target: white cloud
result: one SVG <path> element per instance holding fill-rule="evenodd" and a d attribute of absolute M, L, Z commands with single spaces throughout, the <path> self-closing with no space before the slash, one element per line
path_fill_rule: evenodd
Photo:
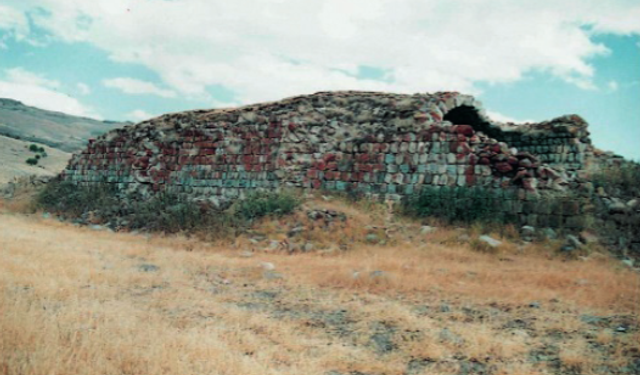
<path fill-rule="evenodd" d="M 100 116 L 91 108 L 83 104 L 75 98 L 71 97 L 64 93 L 57 91 L 62 85 L 57 81 L 48 79 L 32 72 L 19 68 L 15 68 L 5 70 L 5 79 L 0 81 L 0 97 L 11 98 L 21 101 L 28 105 L 34 106 L 43 109 L 61 112 L 73 115 L 100 119 Z"/>
<path fill-rule="evenodd" d="M 517 123 L 515 124 L 524 123 L 531 123 L 536 122 L 536 121 L 529 119 L 525 119 L 523 120 L 514 118 L 495 111 L 487 111 L 487 114 L 490 119 L 498 122 L 509 123 Z"/>
<path fill-rule="evenodd" d="M 24 13 L 18 9 L 8 6 L 0 4 L 0 29 L 12 34 L 16 39 L 21 40 L 25 38 L 29 31 L 28 21 Z"/>
<path fill-rule="evenodd" d="M 211 100 L 211 104 L 213 108 L 219 109 L 228 108 L 232 108 L 240 106 L 240 104 L 233 102 L 228 102 L 217 100 L 213 99 L 215 100 Z"/>
<path fill-rule="evenodd" d="M 170 90 L 163 89 L 152 83 L 132 78 L 119 77 L 121 78 L 116 78 L 103 80 L 103 84 L 107 87 L 118 89 L 127 94 L 141 95 L 148 94 L 168 98 L 172 98 L 176 96 L 176 93 Z"/>
<path fill-rule="evenodd" d="M 221 85 L 234 91 L 237 101 L 243 103 L 277 99 L 286 96 L 324 90 L 347 89 L 384 90 L 408 93 L 441 90 L 455 90 L 477 93 L 476 82 L 502 83 L 516 81 L 532 70 L 545 71 L 584 89 L 594 89 L 590 57 L 606 54 L 608 50 L 592 38 L 595 33 L 613 32 L 621 34 L 640 33 L 640 4 L 627 0 L 521 0 L 453 0 L 446 2 L 419 0 L 233 0 L 198 0 L 133 2 L 129 0 L 5 0 L 15 14 L 29 11 L 34 24 L 48 31 L 57 39 L 69 42 L 88 42 L 108 52 L 113 60 L 144 65 L 157 73 L 170 89 L 163 89 L 147 82 L 120 82 L 119 89 L 170 97 L 180 95 L 209 99 L 208 86 Z M 357 79 L 352 74 L 361 64 L 390 70 L 391 82 Z M 38 6 L 49 12 L 34 12 Z"/>
<path fill-rule="evenodd" d="M 136 121 L 141 121 L 149 119 L 155 116 L 145 111 L 140 109 L 137 109 L 127 114 L 126 117 L 130 118 Z"/>
<path fill-rule="evenodd" d="M 76 86 L 78 90 L 82 95 L 89 95 L 91 92 L 91 88 L 87 84 L 80 82 L 79 84 L 78 82 Z"/>
<path fill-rule="evenodd" d="M 48 79 L 42 76 L 19 67 L 18 67 L 5 70 L 6 78 L 10 81 L 26 85 L 35 86 L 41 86 L 46 88 L 55 89 L 59 89 L 61 86 L 58 81 Z"/>
<path fill-rule="evenodd" d="M 618 90 L 619 89 L 619 85 L 617 81 L 613 80 L 612 80 L 607 83 L 607 88 L 608 88 L 610 92 L 614 92 Z"/>

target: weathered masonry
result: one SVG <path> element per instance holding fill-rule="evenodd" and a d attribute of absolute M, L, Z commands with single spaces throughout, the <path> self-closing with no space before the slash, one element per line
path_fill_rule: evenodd
<path fill-rule="evenodd" d="M 116 184 L 124 191 L 137 191 L 144 196 L 164 191 L 218 203 L 235 199 L 254 189 L 276 189 L 286 187 L 360 192 L 373 197 L 396 200 L 420 190 L 425 185 L 453 188 L 476 186 L 497 189 L 517 189 L 521 199 L 547 191 L 561 190 L 588 166 L 593 154 L 586 122 L 577 116 L 566 116 L 542 123 L 518 125 L 496 123 L 486 117 L 480 103 L 472 97 L 453 92 L 407 95 L 366 92 L 322 92 L 316 94 L 232 109 L 193 111 L 167 115 L 110 132 L 92 141 L 82 153 L 74 155 L 63 175 L 64 179 L 83 185 L 105 182 Z"/>

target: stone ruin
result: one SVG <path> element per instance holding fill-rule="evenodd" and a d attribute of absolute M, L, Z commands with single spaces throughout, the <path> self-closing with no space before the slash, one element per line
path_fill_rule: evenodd
<path fill-rule="evenodd" d="M 523 218 L 523 223 L 548 226 L 571 225 L 572 217 L 580 214 L 579 204 L 570 205 L 554 222 L 550 208 L 524 204 L 542 194 L 556 194 L 575 183 L 593 160 L 594 153 L 586 122 L 577 115 L 563 116 L 550 121 L 517 125 L 494 122 L 486 116 L 481 104 L 471 96 L 450 92 L 410 95 L 350 91 L 346 92 L 324 92 L 238 108 L 190 111 L 166 115 L 109 132 L 89 142 L 88 148 L 73 156 L 62 175 L 63 179 L 81 185 L 104 183 L 116 184 L 121 191 L 136 193 L 143 199 L 162 191 L 223 205 L 252 191 L 288 188 L 350 192 L 386 200 L 397 200 L 417 192 L 424 186 L 436 186 L 445 189 L 462 189 L 468 187 L 491 188 L 498 194 L 504 191 L 517 192 L 512 210 Z"/>

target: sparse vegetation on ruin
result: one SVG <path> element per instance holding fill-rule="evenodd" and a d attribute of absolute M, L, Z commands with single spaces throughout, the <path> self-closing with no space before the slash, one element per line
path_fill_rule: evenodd
<path fill-rule="evenodd" d="M 267 216 L 276 217 L 292 213 L 301 203 L 299 199 L 289 192 L 256 192 L 237 202 L 227 209 L 220 209 L 205 201 L 195 201 L 170 193 L 157 194 L 147 199 L 127 196 L 127 193 L 120 192 L 114 184 L 99 183 L 88 186 L 78 186 L 67 181 L 51 180 L 35 197 L 34 208 L 54 213 L 70 219 L 82 219 L 86 223 L 112 223 L 130 230 L 144 230 L 168 233 L 186 232 L 199 234 L 211 239 L 233 236 L 249 226 L 252 221 Z"/>

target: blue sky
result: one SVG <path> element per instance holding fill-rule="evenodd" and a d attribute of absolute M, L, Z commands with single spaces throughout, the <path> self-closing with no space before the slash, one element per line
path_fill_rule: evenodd
<path fill-rule="evenodd" d="M 352 89 L 409 93 L 448 90 L 473 94 L 483 102 L 489 114 L 497 120 L 543 120 L 571 113 L 579 114 L 589 122 L 595 146 L 640 160 L 640 68 L 640 0 L 597 1 L 593 0 L 540 1 L 476 0 L 309 0 L 301 3 L 291 0 L 93 0 L 4 0 L 0 6 L 0 97 L 11 97 L 38 107 L 103 119 L 138 121 L 159 114 L 197 108 L 233 106 L 319 91 Z"/>

